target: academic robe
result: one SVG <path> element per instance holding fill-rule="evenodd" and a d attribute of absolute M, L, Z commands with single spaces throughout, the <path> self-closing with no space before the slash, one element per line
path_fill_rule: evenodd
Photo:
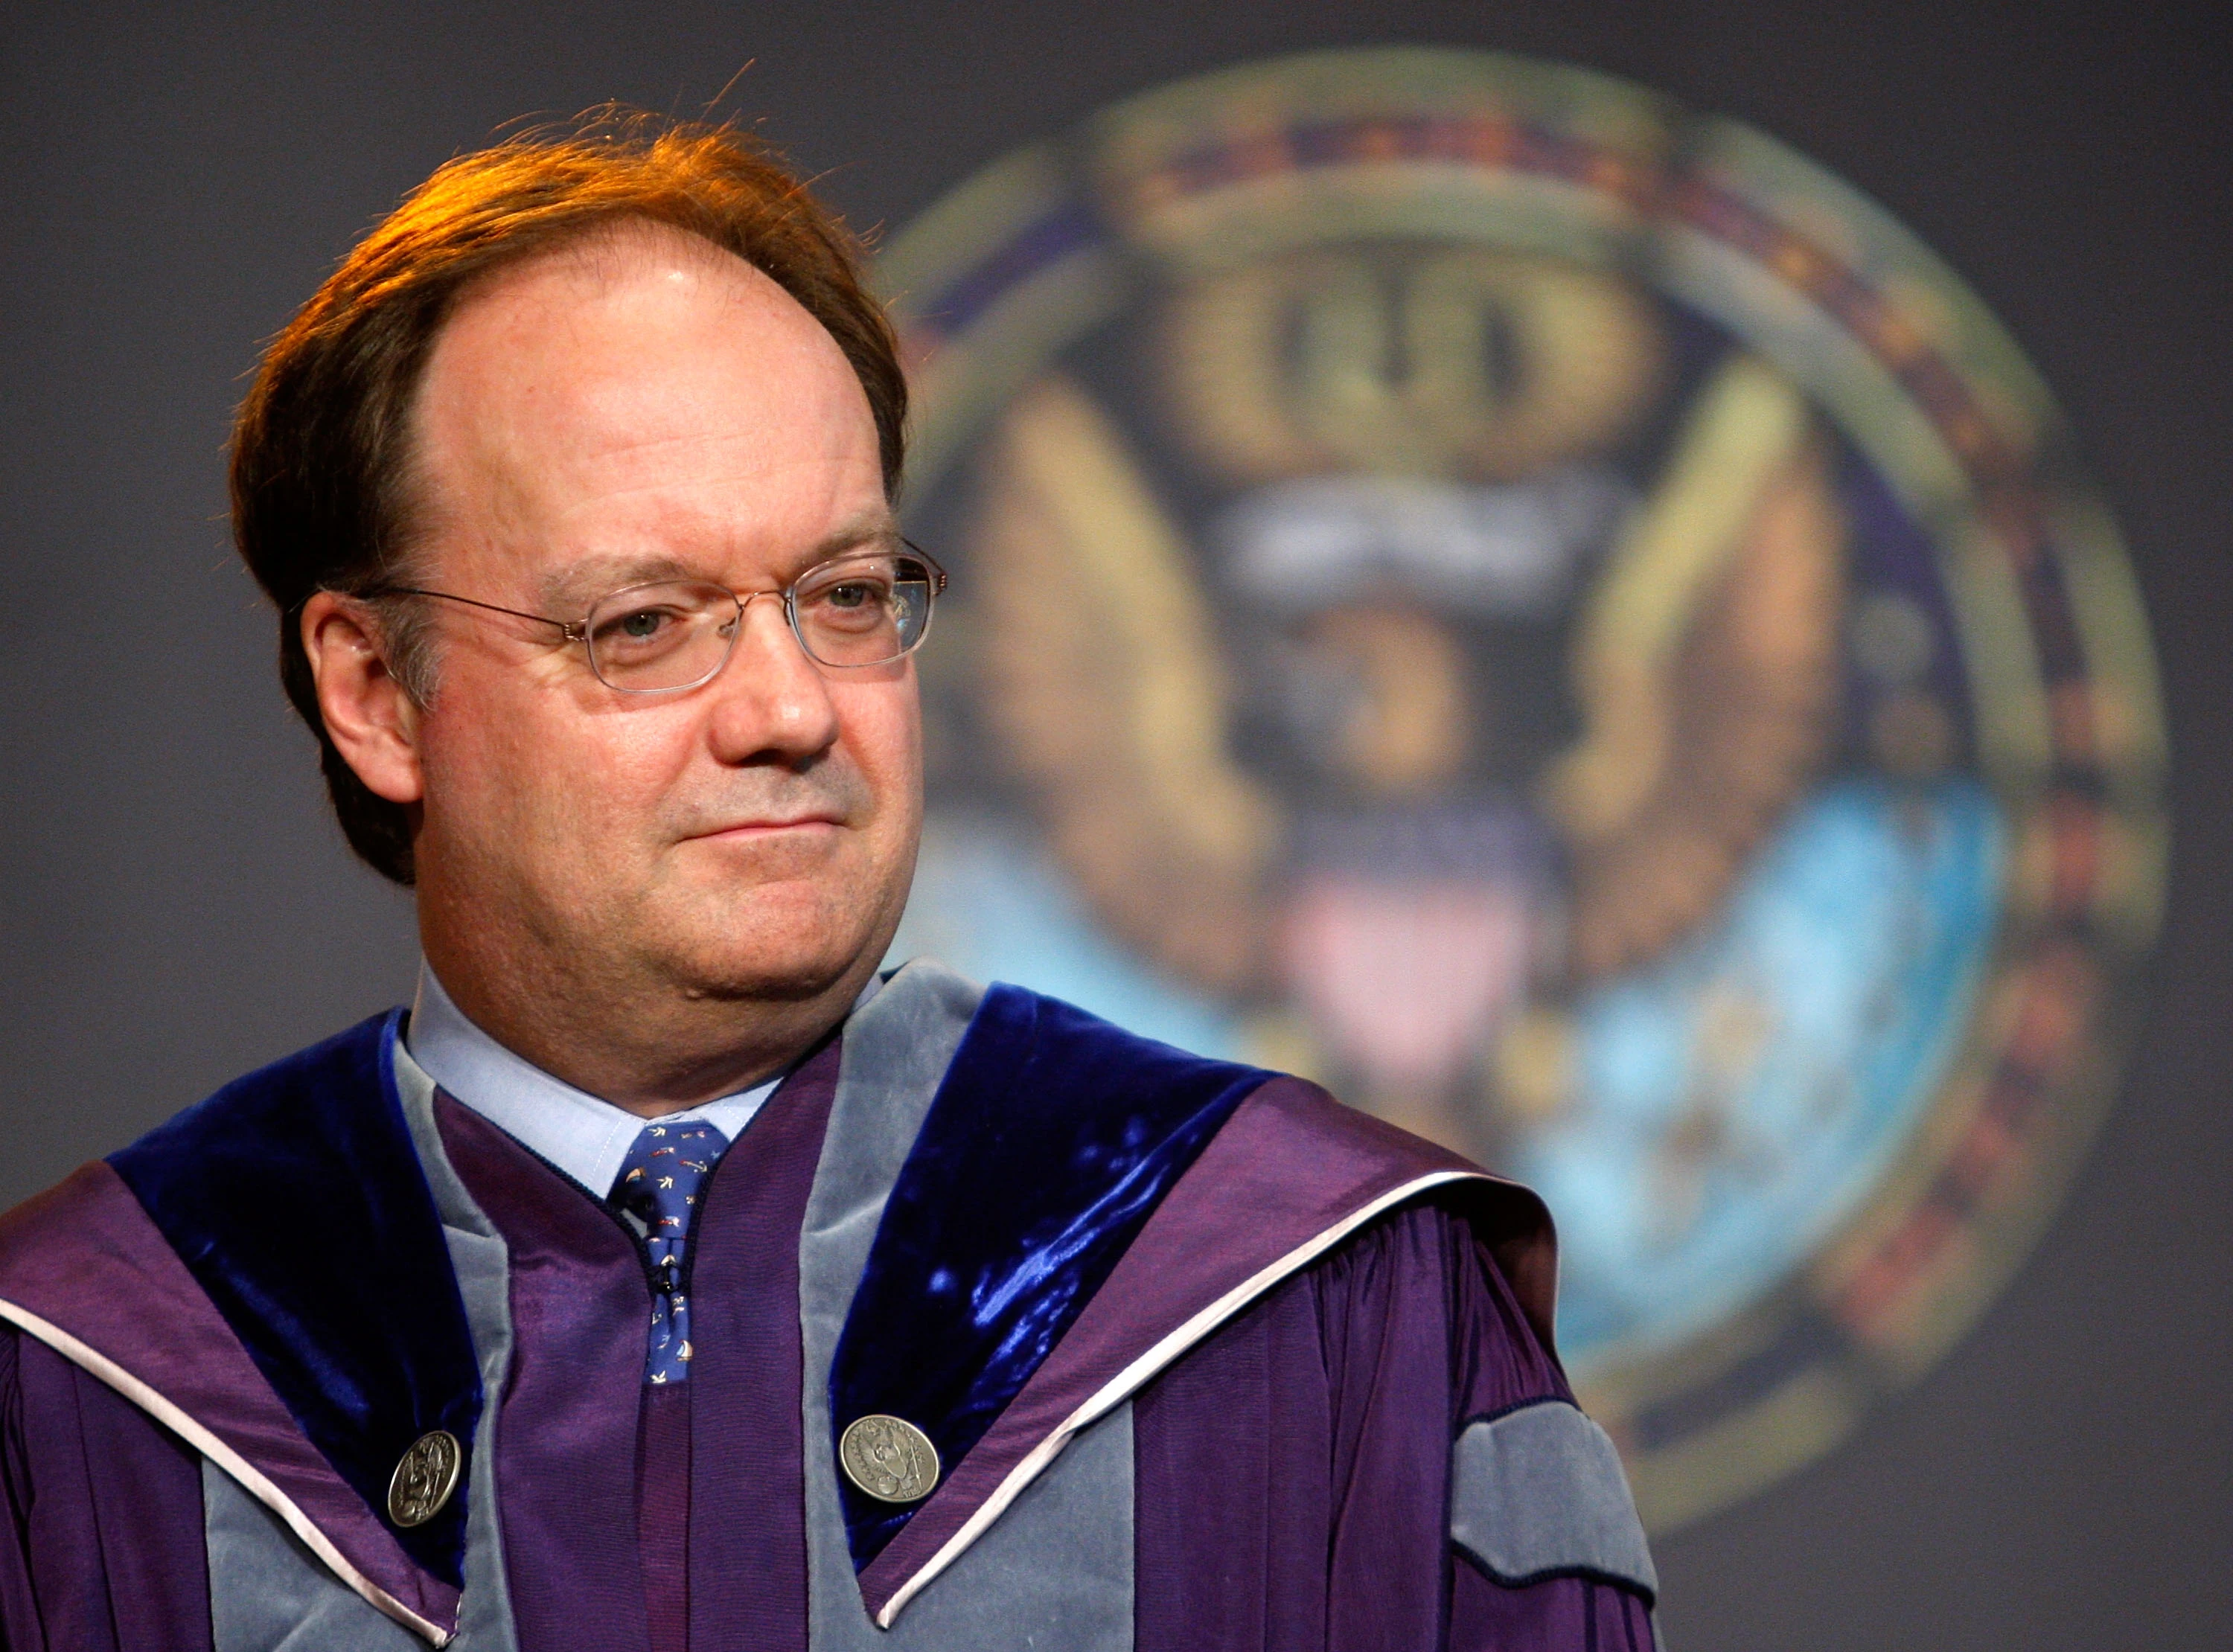
<path fill-rule="evenodd" d="M 252 1075 L 0 1220 L 0 1637 L 10 1652 L 665 1652 L 1058 1649 L 1063 1652 L 1650 1649 L 1655 1578 L 1611 1441 L 1577 1410 L 1551 1348 L 1552 1236 L 1534 1197 L 1288 1078 L 1184 1055 L 1013 986 L 982 989 L 925 962 L 896 974 L 785 1081 L 706 1182 L 689 1255 L 695 1351 L 687 1383 L 643 1382 L 651 1280 L 639 1239 L 614 1208 L 434 1086 L 403 1051 L 396 1011 Z M 907 1506 L 876 1501 L 839 1471 L 838 1434 L 869 1415 L 904 1418 L 936 1447 L 935 1489 Z M 400 1525 L 387 1495 L 400 1460 L 438 1430 L 460 1444 L 463 1478 L 434 1519 Z"/>

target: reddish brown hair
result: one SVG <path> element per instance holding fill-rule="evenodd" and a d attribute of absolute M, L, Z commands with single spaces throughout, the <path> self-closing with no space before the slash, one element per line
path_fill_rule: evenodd
<path fill-rule="evenodd" d="M 878 431 L 887 493 L 895 491 L 902 465 L 907 389 L 891 326 L 861 278 L 859 244 L 765 145 L 739 129 L 602 114 L 562 134 L 529 134 L 445 164 L 358 244 L 269 347 L 234 424 L 231 470 L 233 530 L 239 553 L 279 611 L 279 674 L 290 701 L 320 740 L 322 772 L 348 842 L 376 870 L 406 886 L 414 880 L 407 810 L 373 794 L 348 766 L 325 729 L 299 629 L 303 606 L 318 591 L 368 592 L 397 580 L 410 544 L 407 488 L 412 406 L 433 342 L 466 287 L 492 270 L 635 219 L 679 228 L 739 257 L 772 277 L 830 333 L 858 376 Z M 384 605 L 382 647 L 407 690 L 423 685 L 410 615 Z"/>

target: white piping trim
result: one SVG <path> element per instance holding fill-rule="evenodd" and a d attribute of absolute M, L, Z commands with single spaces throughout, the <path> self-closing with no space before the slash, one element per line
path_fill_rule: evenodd
<path fill-rule="evenodd" d="M 1088 1399 L 1025 1456 L 944 1545 L 894 1593 L 874 1619 L 880 1629 L 890 1629 L 902 1609 L 979 1538 L 1032 1481 L 1045 1471 L 1082 1429 L 1111 1410 L 1256 1297 L 1304 1266 L 1384 1210 L 1429 1187 L 1457 1180 L 1494 1180 L 1484 1172 L 1449 1170 L 1423 1175 L 1383 1193 L 1235 1286 L 1162 1337 Z"/>
<path fill-rule="evenodd" d="M 51 1323 L 2 1298 L 0 1315 L 120 1394 L 181 1437 L 239 1483 L 246 1492 L 273 1512 L 351 1590 L 387 1616 L 440 1649 L 456 1637 L 408 1608 L 351 1565 L 325 1533 L 273 1482 L 190 1415 L 116 1363 Z"/>

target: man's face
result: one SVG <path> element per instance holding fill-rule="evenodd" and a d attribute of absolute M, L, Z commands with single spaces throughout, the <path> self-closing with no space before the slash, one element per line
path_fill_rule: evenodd
<path fill-rule="evenodd" d="M 556 629 L 435 602 L 437 687 L 418 725 L 425 807 L 416 848 L 426 941 L 439 973 L 471 967 L 490 989 L 657 992 L 697 998 L 811 997 L 875 965 L 896 926 L 912 871 L 921 819 L 920 716 L 912 662 L 838 671 L 817 667 L 798 646 L 776 596 L 750 602 L 732 653 L 713 680 L 687 691 L 628 694 L 606 686 Z M 731 255 L 676 232 L 645 228 L 507 271 L 465 301 L 435 342 L 415 411 L 418 583 L 479 602 L 576 621 L 608 592 L 644 580 L 683 578 L 773 594 L 816 562 L 890 534 L 876 430 L 859 383 L 831 336 L 773 281 Z"/>

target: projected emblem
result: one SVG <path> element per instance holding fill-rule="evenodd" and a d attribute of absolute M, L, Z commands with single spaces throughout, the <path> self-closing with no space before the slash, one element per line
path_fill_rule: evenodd
<path fill-rule="evenodd" d="M 1497 56 L 1402 49 L 1287 59 L 1162 89 L 989 169 L 895 242 L 881 273 L 907 324 L 921 402 L 909 529 L 955 569 L 951 615 L 923 667 L 932 715 L 932 828 L 902 948 L 1053 992 L 1174 1042 L 1311 1074 L 1349 1100 L 1527 1180 L 1548 1198 L 1563 1233 L 1562 1346 L 1662 1530 L 1741 1494 L 1832 1444 L 1873 1399 L 1934 1360 L 2017 1261 L 2081 1148 L 2107 1087 L 2128 975 L 2153 934 L 2163 858 L 2162 748 L 2149 647 L 2112 520 L 2074 465 L 2048 394 L 1975 297 L 1880 211 L 1769 140 L 1597 75 Z"/>

